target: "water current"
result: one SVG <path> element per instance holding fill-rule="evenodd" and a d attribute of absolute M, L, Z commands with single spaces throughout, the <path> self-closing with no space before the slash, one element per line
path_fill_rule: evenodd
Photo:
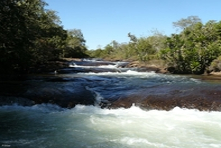
<path fill-rule="evenodd" d="M 140 72 L 135 69 L 119 68 L 123 63 L 118 62 L 105 65 L 80 65 L 80 63 L 71 63 L 70 69 L 66 69 L 55 74 L 31 78 L 25 83 L 30 83 L 27 93 L 32 93 L 43 90 L 50 86 L 50 91 L 61 91 L 60 88 L 68 89 L 68 92 L 78 85 L 86 88 L 86 89 L 95 93 L 97 104 L 93 105 L 77 105 L 71 109 L 63 108 L 56 105 L 48 103 L 29 106 L 24 106 L 17 104 L 0 106 L 0 147 L 37 148 L 145 148 L 217 148 L 221 147 L 221 112 L 217 111 L 200 111 L 196 109 L 189 109 L 176 107 L 169 111 L 161 110 L 148 110 L 142 109 L 134 104 L 129 108 L 106 109 L 108 108 L 101 109 L 98 104 L 102 100 L 106 98 L 115 98 L 124 94 L 132 94 L 140 90 L 151 89 L 163 85 L 167 86 L 176 85 L 177 88 L 189 88 L 184 90 L 186 90 L 203 86 L 213 86 L 218 84 L 210 83 L 186 76 L 180 76 L 157 74 L 153 72 Z"/>

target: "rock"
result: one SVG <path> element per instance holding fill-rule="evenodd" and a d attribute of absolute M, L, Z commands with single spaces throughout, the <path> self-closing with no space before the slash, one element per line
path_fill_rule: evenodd
<path fill-rule="evenodd" d="M 91 72 L 94 73 L 109 72 L 120 72 L 119 69 L 111 68 L 83 68 L 77 67 L 73 67 L 71 68 L 65 68 L 58 71 L 59 74 L 63 74 L 74 73 L 87 73 Z"/>
<path fill-rule="evenodd" d="M 95 94 L 90 91 L 86 89 L 84 88 L 86 87 L 77 86 L 79 87 L 75 87 L 63 89 L 58 87 L 57 88 L 53 87 L 44 87 L 32 90 L 28 90 L 28 91 L 24 96 L 29 99 L 34 101 L 36 103 L 34 104 L 49 103 L 56 104 L 62 107 L 67 108 L 71 108 L 78 104 L 87 105 L 94 105 L 95 101 Z"/>
<path fill-rule="evenodd" d="M 156 66 L 156 64 L 150 64 L 144 63 L 137 61 L 132 61 L 134 62 L 130 62 L 126 67 L 127 68 L 137 68 L 137 71 L 142 72 L 148 72 L 153 71 L 157 73 L 168 73 L 167 69 L 164 67 L 160 66 Z"/>
<path fill-rule="evenodd" d="M 128 96 L 120 96 L 122 97 L 117 100 L 110 103 L 112 104 L 107 107 L 110 108 L 118 108 L 122 107 L 127 108 L 131 107 L 132 105 L 133 104 L 147 110 L 151 109 L 166 110 L 170 110 L 176 107 L 192 109 L 197 109 L 203 111 L 221 111 L 221 88 L 217 89 L 213 88 L 202 88 L 191 90 L 187 90 L 187 91 L 180 89 L 175 88 L 171 87 L 173 88 L 160 88 L 162 89 L 166 89 L 165 92 L 158 93 L 154 92 L 151 90 L 143 90 Z"/>
<path fill-rule="evenodd" d="M 35 104 L 48 103 L 56 104 L 62 107 L 67 108 L 71 108 L 75 106 L 76 104 L 89 105 L 94 105 L 95 101 L 95 94 L 89 90 L 84 86 L 85 81 L 87 81 L 86 79 L 78 78 L 69 78 L 56 77 L 52 78 L 42 79 L 42 81 L 32 81 L 28 82 L 29 86 L 23 94 L 19 95 L 23 97 L 31 100 L 35 102 Z"/>

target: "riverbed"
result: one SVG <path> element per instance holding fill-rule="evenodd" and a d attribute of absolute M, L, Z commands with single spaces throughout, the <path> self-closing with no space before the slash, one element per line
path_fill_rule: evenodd
<path fill-rule="evenodd" d="M 114 62 L 85 59 L 81 61 L 71 61 L 68 68 L 60 69 L 49 73 L 36 75 L 30 75 L 26 80 L 20 81 L 5 82 L 0 92 L 1 105 L 0 108 L 0 145 L 3 147 L 40 147 L 51 147 L 55 148 L 66 147 L 75 148 L 120 147 L 130 148 L 135 147 L 167 148 L 210 147 L 221 147 L 221 116 L 220 109 L 221 89 L 219 80 L 209 80 L 203 76 L 178 75 L 162 74 L 147 69 L 131 68 L 126 67 L 127 62 Z"/>

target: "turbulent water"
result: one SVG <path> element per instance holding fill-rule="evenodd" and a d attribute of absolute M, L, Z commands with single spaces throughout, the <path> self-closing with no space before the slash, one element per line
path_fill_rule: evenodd
<path fill-rule="evenodd" d="M 36 105 L 32 107 L 12 106 L 4 106 L 0 108 L 0 142 L 3 147 L 17 147 L 26 148 L 30 147 L 49 148 L 49 147 L 58 148 L 64 147 L 69 148 L 96 148 L 100 147 L 109 148 L 115 147 L 124 148 L 144 147 L 157 148 L 191 148 L 195 147 L 202 148 L 217 148 L 221 147 L 221 112 L 201 112 L 196 110 L 192 110 L 176 108 L 170 111 L 162 111 L 156 110 L 146 111 L 134 106 L 129 109 L 122 109 L 124 108 L 110 110 L 106 109 L 101 109 L 94 106 L 85 106 L 79 105 L 70 110 L 66 109 L 62 109 L 56 106 L 50 105 Z"/>
<path fill-rule="evenodd" d="M 136 148 L 142 147 L 153 148 L 217 148 L 221 147 L 221 112 L 217 112 L 213 111 L 209 112 L 192 109 L 183 109 L 176 107 L 170 111 L 154 110 L 144 110 L 134 105 L 127 109 L 123 108 L 113 109 L 101 109 L 98 105 L 92 106 L 78 105 L 71 109 L 65 109 L 56 105 L 48 104 L 42 104 L 31 106 L 24 106 L 13 104 L 15 105 L 8 105 L 0 106 L 0 147 L 39 148 Z M 109 65 L 103 65 L 95 66 L 72 63 L 69 68 L 76 68 L 74 72 L 64 73 L 54 75 L 50 75 L 50 80 L 53 79 L 53 81 L 46 81 L 37 79 L 28 80 L 32 84 L 28 91 L 30 94 L 50 86 L 51 92 L 53 88 L 61 87 L 73 91 L 71 87 L 79 85 L 84 86 L 86 89 L 94 92 L 98 103 L 106 97 L 119 96 L 126 93 L 132 93 L 142 89 L 154 88 L 160 85 L 168 86 L 173 85 L 180 87 L 184 86 L 189 88 L 205 85 L 210 85 L 197 79 L 185 76 L 176 76 L 157 74 L 153 72 L 139 72 L 134 69 L 118 68 L 122 63 L 116 63 Z M 61 82 L 53 82 L 58 79 L 62 78 Z M 81 70 L 81 68 L 86 69 L 87 72 Z M 111 68 L 111 71 L 106 70 Z M 65 71 L 74 70 L 69 69 Z M 100 69 L 106 69 L 105 71 Z"/>

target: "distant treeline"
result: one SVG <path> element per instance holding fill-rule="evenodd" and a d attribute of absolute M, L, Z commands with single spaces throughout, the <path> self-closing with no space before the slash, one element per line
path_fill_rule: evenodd
<path fill-rule="evenodd" d="M 174 73 L 197 74 L 201 74 L 205 72 L 216 71 L 220 71 L 221 69 L 221 22 L 209 21 L 205 24 L 201 23 L 201 19 L 196 16 L 190 16 L 186 18 L 172 23 L 179 33 L 166 36 L 161 33 L 157 31 L 153 32 L 153 35 L 146 37 L 142 37 L 138 38 L 133 35 L 132 36 L 129 32 L 128 37 L 132 40 L 128 43 L 120 43 L 113 41 L 102 49 L 98 49 L 90 51 L 88 51 L 92 57 L 96 57 L 112 59 L 118 60 L 125 59 L 138 60 L 146 62 L 152 60 L 158 62 L 163 60 L 167 66 L 170 71 Z"/>
<path fill-rule="evenodd" d="M 66 30 L 60 25 L 60 20 L 55 11 L 51 10 L 46 10 L 44 7 L 48 5 L 42 0 L 0 0 L 0 23 L 1 21 L 0 30 L 0 75 L 8 75 L 18 73 L 28 73 L 30 67 L 45 63 L 50 60 L 67 57 L 86 57 L 85 53 L 87 49 L 85 46 L 85 42 L 86 42 L 80 29 Z"/>
<path fill-rule="evenodd" d="M 5 75 L 17 73 L 28 73 L 30 68 L 40 64 L 48 63 L 47 61 L 64 58 L 72 57 L 76 58 L 89 57 L 103 58 L 115 60 L 137 60 L 145 62 L 153 60 L 158 61 L 164 61 L 169 70 L 174 73 L 188 73 L 201 74 L 205 72 L 216 71 L 221 71 L 221 22 L 209 21 L 203 25 L 202 21 L 196 16 L 191 16 L 173 23 L 179 33 L 174 34 L 167 36 L 157 31 L 153 32 L 153 34 L 147 37 L 137 37 L 129 33 L 127 34 L 131 42 L 125 43 L 119 43 L 114 40 L 103 48 L 99 48 L 94 50 L 88 50 L 85 45 L 86 41 L 80 29 L 65 30 L 60 24 L 60 20 L 55 11 L 45 9 L 46 3 L 42 0 L 0 0 L 0 23 L 0 75 Z"/>

